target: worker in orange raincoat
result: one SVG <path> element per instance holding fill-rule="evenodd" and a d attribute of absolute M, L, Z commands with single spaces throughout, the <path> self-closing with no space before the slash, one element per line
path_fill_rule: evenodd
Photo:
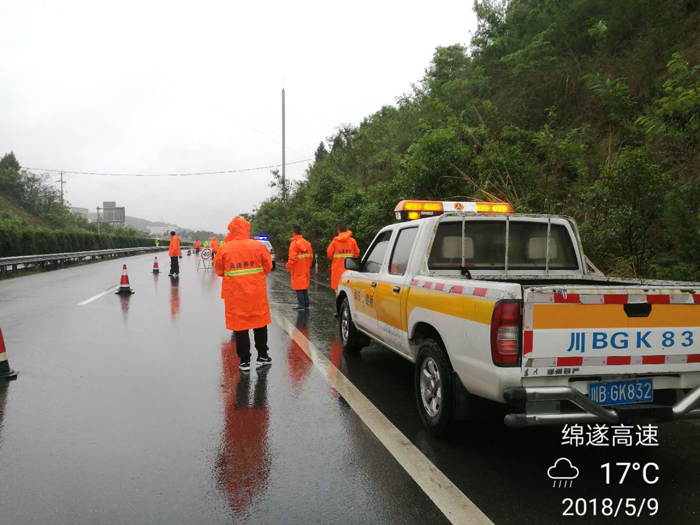
<path fill-rule="evenodd" d="M 308 290 L 310 281 L 310 271 L 313 260 L 313 252 L 310 243 L 302 237 L 302 230 L 300 226 L 293 226 L 293 236 L 290 243 L 288 260 L 286 267 L 289 271 L 291 275 L 291 279 L 292 289 L 296 292 L 298 304 L 293 310 L 303 310 L 310 307 Z"/>
<path fill-rule="evenodd" d="M 170 231 L 171 237 L 169 248 L 170 264 L 170 271 L 169 276 L 179 276 L 179 262 L 178 258 L 181 258 L 180 239 L 177 235 L 175 231 Z"/>
<path fill-rule="evenodd" d="M 337 291 L 341 276 L 345 269 L 345 258 L 356 258 L 360 256 L 360 250 L 356 242 L 352 237 L 352 231 L 348 230 L 345 224 L 339 222 L 338 227 L 338 234 L 327 248 L 327 258 L 332 259 L 331 276 L 331 288 Z"/>
<path fill-rule="evenodd" d="M 219 249 L 219 242 L 217 238 L 213 236 L 210 242 L 210 246 L 212 251 L 212 259 L 215 257 Z"/>
<path fill-rule="evenodd" d="M 193 245 L 196 254 L 200 254 L 199 253 L 201 247 L 201 243 L 197 240 L 196 239 Z"/>
<path fill-rule="evenodd" d="M 217 275 L 223 277 L 221 298 L 225 300 L 225 310 L 226 328 L 234 332 L 237 352 L 240 360 L 239 368 L 243 371 L 250 371 L 250 345 L 249 330 L 253 329 L 256 349 L 258 353 L 256 368 L 271 364 L 271 359 L 268 354 L 267 337 L 267 325 L 271 323 L 270 311 L 268 302 L 265 276 L 272 270 L 272 262 L 269 253 L 262 243 L 250 239 L 250 223 L 240 216 L 236 216 L 228 226 L 230 239 L 219 250 L 214 262 L 214 268 Z"/>

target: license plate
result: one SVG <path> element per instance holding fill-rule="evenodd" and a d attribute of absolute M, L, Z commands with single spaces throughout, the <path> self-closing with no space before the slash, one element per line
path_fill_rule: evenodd
<path fill-rule="evenodd" d="M 589 384 L 589 398 L 596 403 L 600 405 L 610 405 L 653 402 L 653 383 L 651 379 L 638 379 L 636 380 L 629 380 L 594 383 Z"/>

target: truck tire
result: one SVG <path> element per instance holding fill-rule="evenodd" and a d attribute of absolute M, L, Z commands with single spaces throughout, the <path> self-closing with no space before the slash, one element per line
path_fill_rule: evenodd
<path fill-rule="evenodd" d="M 348 298 L 345 297 L 340 307 L 339 320 L 339 326 L 340 340 L 344 353 L 353 354 L 359 353 L 366 344 L 366 338 L 357 329 L 353 321 Z"/>
<path fill-rule="evenodd" d="M 424 339 L 421 343 L 416 362 L 414 385 L 418 410 L 424 426 L 433 436 L 442 436 L 450 432 L 453 422 L 453 370 L 445 351 L 439 343 L 432 339 Z"/>

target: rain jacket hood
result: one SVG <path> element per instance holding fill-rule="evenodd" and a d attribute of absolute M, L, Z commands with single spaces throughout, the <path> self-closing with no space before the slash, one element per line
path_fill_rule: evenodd
<path fill-rule="evenodd" d="M 242 240 L 250 238 L 250 231 L 251 225 L 247 220 L 239 216 L 235 216 L 228 226 L 229 234 L 225 238 L 226 243 L 231 240 Z"/>
<path fill-rule="evenodd" d="M 348 231 L 343 232 L 336 236 L 333 240 L 336 241 L 344 241 L 352 237 L 353 233 L 351 230 L 346 230 Z"/>

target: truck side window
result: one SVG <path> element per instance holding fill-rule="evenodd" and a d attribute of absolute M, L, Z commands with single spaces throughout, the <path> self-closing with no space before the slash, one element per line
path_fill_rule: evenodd
<path fill-rule="evenodd" d="M 399 231 L 398 235 L 390 261 L 389 266 L 389 273 L 395 275 L 404 275 L 406 271 L 413 246 L 418 230 L 417 226 L 410 228 L 405 228 Z"/>
<path fill-rule="evenodd" d="M 390 231 L 385 231 L 379 235 L 372 246 L 363 262 L 361 271 L 365 273 L 376 273 L 380 272 L 389 244 L 392 232 Z"/>

